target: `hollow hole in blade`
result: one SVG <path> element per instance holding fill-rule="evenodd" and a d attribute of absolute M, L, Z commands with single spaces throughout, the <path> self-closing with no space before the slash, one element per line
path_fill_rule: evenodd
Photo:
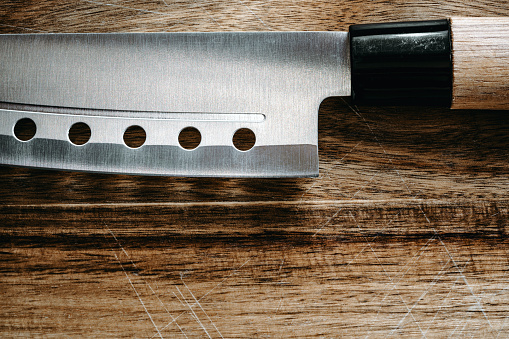
<path fill-rule="evenodd" d="M 249 150 L 255 145 L 256 141 L 256 137 L 254 133 L 251 129 L 245 128 L 241 128 L 235 132 L 232 140 L 233 142 L 234 147 L 238 150 L 243 151 L 247 151 Z"/>
<path fill-rule="evenodd" d="M 201 134 L 198 129 L 197 129 L 193 127 L 187 127 L 183 129 L 182 129 L 180 133 L 179 134 L 178 140 L 181 147 L 187 150 L 192 150 L 198 147 L 201 142 Z"/>
<path fill-rule="evenodd" d="M 35 122 L 31 119 L 27 118 L 23 118 L 19 120 L 15 123 L 14 130 L 14 134 L 17 139 L 21 141 L 29 141 L 35 136 L 37 128 Z"/>
<path fill-rule="evenodd" d="M 69 130 L 68 135 L 70 141 L 75 145 L 82 145 L 86 144 L 89 140 L 91 136 L 91 129 L 86 123 L 80 122 L 73 124 Z"/>
<path fill-rule="evenodd" d="M 142 146 L 145 142 L 146 140 L 146 133 L 144 129 L 140 126 L 136 125 L 135 125 L 128 127 L 125 131 L 123 137 L 124 142 L 128 147 L 133 148 L 138 148 Z"/>

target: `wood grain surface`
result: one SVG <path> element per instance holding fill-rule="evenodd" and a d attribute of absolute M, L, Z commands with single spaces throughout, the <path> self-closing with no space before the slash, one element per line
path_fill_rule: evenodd
<path fill-rule="evenodd" d="M 505 17 L 501 18 L 494 17 L 484 18 L 454 17 L 451 21 L 453 69 L 453 86 L 452 109 L 500 109 L 509 110 L 509 63 L 509 18 Z"/>
<path fill-rule="evenodd" d="M 0 333 L 1 337 L 290 338 L 389 337 L 394 336 L 438 338 L 444 337 L 507 338 L 509 334 L 509 113 L 503 111 L 453 110 L 424 107 L 353 107 L 347 98 L 331 98 L 324 101 L 319 113 L 320 177 L 312 179 L 202 179 L 130 176 L 61 172 L 0 166 L 0 289 L 2 300 L 0 311 Z M 267 1 L 75 0 L 4 1 L 0 3 L 0 33 L 71 32 L 286 30 L 345 30 L 354 23 L 443 18 L 451 16 L 509 16 L 509 6 L 505 0 L 463 1 L 459 0 Z"/>

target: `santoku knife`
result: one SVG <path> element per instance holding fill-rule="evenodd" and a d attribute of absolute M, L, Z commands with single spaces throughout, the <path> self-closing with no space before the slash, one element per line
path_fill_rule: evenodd
<path fill-rule="evenodd" d="M 17 34 L 0 35 L 0 164 L 80 171 L 177 176 L 272 177 L 302 177 L 318 175 L 318 107 L 329 96 L 352 96 L 355 102 L 374 104 L 435 104 L 470 109 L 509 109 L 509 18 L 453 18 L 445 20 L 351 26 L 350 32 L 256 32 L 210 33 Z M 195 136 L 195 143 L 185 144 L 183 134 Z M 239 146 L 235 140 L 243 137 L 249 140 Z M 129 137 L 134 130 L 138 139 Z"/>

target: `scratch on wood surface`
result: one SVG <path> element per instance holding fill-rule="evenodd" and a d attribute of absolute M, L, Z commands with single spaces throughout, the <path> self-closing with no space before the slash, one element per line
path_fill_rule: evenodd
<path fill-rule="evenodd" d="M 509 279 L 506 278 L 509 276 L 509 269 L 505 274 L 504 279 L 508 284 L 505 288 L 501 289 L 499 292 L 492 296 L 491 302 L 493 299 L 499 296 L 509 290 L 509 280 Z M 509 319 L 509 313 L 504 319 L 504 320 L 499 329 L 496 338 L 498 339 L 498 338 L 503 332 L 505 328 L 506 324 Z"/>
<path fill-rule="evenodd" d="M 212 288 L 210 289 L 197 300 L 200 301 L 205 298 L 217 288 L 221 285 L 238 271 L 244 267 L 252 258 L 248 258 L 243 264 L 238 267 L 233 269 L 231 273 L 225 277 L 218 283 Z M 162 330 L 166 329 L 168 327 L 181 316 L 186 312 L 182 312 L 182 313 L 172 319 L 172 321 L 167 324 L 163 327 L 160 329 Z M 197 306 L 197 305 L 196 301 L 195 303 L 191 304 L 191 308 Z M 183 302 L 177 297 L 175 293 L 174 294 L 177 298 L 183 305 Z M 151 339 L 155 337 L 155 335 L 150 338 Z"/>
<path fill-rule="evenodd" d="M 465 284 L 476 301 L 479 309 L 481 311 L 491 330 L 494 331 L 493 327 L 487 315 L 485 310 L 482 306 L 480 297 L 475 294 L 472 288 L 468 282 L 465 275 L 462 273 L 452 255 L 444 242 L 434 227 L 432 226 L 438 240 L 445 250 L 449 257 L 449 258 L 453 263 L 457 271 L 460 275 Z M 388 154 L 376 135 L 372 127 L 361 114 L 359 110 L 351 106 L 346 100 L 342 99 L 356 115 L 360 117 L 366 125 L 379 146 L 382 150 L 383 154 L 387 156 L 389 161 L 393 166 L 392 158 L 388 156 Z M 393 168 L 397 174 L 401 181 L 403 185 L 409 194 L 413 194 L 412 190 L 411 190 L 406 181 L 397 169 Z M 422 206 L 418 206 L 427 223 L 431 225 L 431 222 L 427 215 L 422 208 Z M 425 336 L 425 334 L 417 323 L 422 335 Z"/>
<path fill-rule="evenodd" d="M 145 311 L 153 325 L 156 330 L 157 333 L 160 338 L 163 338 L 162 333 L 161 333 L 152 316 L 148 310 L 138 291 L 135 286 L 121 262 L 119 257 L 118 257 L 116 253 L 113 253 L 119 264 L 124 274 L 128 280 L 131 286 L 143 307 Z M 116 242 L 118 246 L 122 249 L 123 253 L 124 253 L 129 257 L 127 253 L 124 249 L 115 235 L 107 225 L 106 226 L 107 230 L 108 230 Z"/>
<path fill-rule="evenodd" d="M 465 275 L 461 271 L 446 245 L 441 238 L 437 231 L 433 228 L 440 243 L 444 248 L 450 258 L 465 284 L 477 302 L 477 304 L 484 317 L 488 323 L 490 328 L 493 330 L 492 325 L 486 314 L 485 309 L 483 308 L 479 297 L 475 295 L 474 291 L 468 282 Z M 382 145 L 371 126 L 360 113 L 359 109 L 356 109 L 350 105 L 343 99 L 344 102 L 350 107 L 352 111 L 356 114 L 363 120 L 375 139 L 385 155 L 388 155 L 385 149 Z M 394 169 L 409 194 L 412 194 L 412 191 L 403 177 L 396 168 Z M 427 215 L 422 208 L 422 206 L 418 206 L 428 224 L 431 224 L 431 222 Z M 389 156 L 389 161 L 392 165 L 392 160 Z"/>
<path fill-rule="evenodd" d="M 114 255 L 117 260 L 120 264 L 122 270 L 126 277 L 129 282 L 130 285 L 134 291 L 143 308 L 148 316 L 151 322 L 160 338 L 163 338 L 162 334 L 159 329 L 154 320 L 152 316 L 148 310 L 138 291 L 134 285 L 127 272 L 121 263 L 120 260 L 116 254 L 115 252 Z"/>
<path fill-rule="evenodd" d="M 175 324 L 181 333 L 187 338 L 187 336 L 184 332 L 180 325 L 179 325 L 166 306 L 159 296 L 148 282 L 139 274 L 139 277 L 147 286 L 170 317 L 172 321 L 170 322 Z M 139 271 L 138 267 L 129 255 L 116 236 L 109 227 L 105 225 L 107 229 L 114 239 L 116 243 L 121 250 L 128 259 L 134 268 Z M 117 260 L 124 273 L 127 277 L 136 294 L 139 296 L 139 293 L 136 290 L 132 281 L 128 276 L 127 272 L 124 268 L 118 256 L 114 253 Z M 141 299 L 141 297 L 139 297 L 140 301 L 143 305 L 146 311 L 153 323 L 156 329 L 156 335 L 161 336 L 162 329 L 160 329 L 156 326 L 145 305 Z"/>
<path fill-rule="evenodd" d="M 397 330 L 403 324 L 405 320 L 415 307 L 426 295 L 436 284 L 443 274 L 445 273 L 446 269 L 450 262 L 450 260 L 448 260 L 442 267 L 440 271 L 437 274 L 434 279 L 428 286 L 426 289 L 419 297 L 414 303 L 408 311 L 403 317 L 394 329 L 389 332 L 387 336 L 390 336 L 394 334 Z M 422 332 L 422 328 L 421 330 L 421 334 L 422 334 L 425 339 L 426 337 L 426 332 Z M 420 325 L 419 328 L 420 330 Z"/>
<path fill-rule="evenodd" d="M 410 270 L 413 266 L 421 257 L 430 244 L 434 239 L 434 237 L 432 237 L 418 250 L 416 254 L 407 261 L 403 267 L 398 273 L 400 273 L 396 282 L 389 278 L 389 283 L 385 284 L 380 290 L 372 299 L 375 300 L 383 293 L 385 293 L 384 297 L 380 301 L 380 305 L 376 314 L 374 321 L 376 322 L 378 319 L 383 306 L 384 302 L 389 295 L 390 291 L 395 290 L 400 282 L 404 279 L 405 276 Z M 386 288 L 390 285 L 393 287 L 389 289 Z M 368 333 L 368 334 L 372 331 L 369 331 Z"/>
<path fill-rule="evenodd" d="M 322 225 L 318 225 L 318 229 L 313 235 L 313 237 L 316 237 L 318 233 L 319 233 L 335 218 L 336 218 L 343 209 L 344 208 L 339 208 L 334 214 L 325 221 Z M 381 171 L 377 171 L 374 175 L 371 176 L 369 180 L 354 193 L 350 198 L 350 199 L 354 199 L 356 195 L 364 189 L 368 184 L 372 182 L 373 179 L 381 173 Z"/>
<path fill-rule="evenodd" d="M 452 292 L 453 292 L 456 285 L 460 279 L 459 275 L 450 288 L 448 294 L 443 297 L 441 302 L 438 308 L 430 322 L 430 324 L 426 330 L 424 331 L 425 335 L 429 330 L 434 322 L 437 318 L 439 314 L 442 310 L 444 307 L 445 302 L 449 297 Z M 468 261 L 464 264 L 463 269 L 468 265 L 469 261 Z"/>
<path fill-rule="evenodd" d="M 181 274 L 181 281 L 191 295 L 195 302 L 206 316 L 216 331 L 217 331 L 221 338 L 223 338 L 222 334 L 221 333 L 207 313 L 204 309 L 199 301 L 200 300 L 197 300 L 195 296 L 189 288 L 185 282 Z"/>
<path fill-rule="evenodd" d="M 182 299 L 179 299 L 175 293 L 174 294 L 181 302 L 183 305 L 188 307 L 191 312 L 193 316 L 200 326 L 202 328 L 209 338 L 213 338 L 211 336 L 202 322 L 197 315 L 192 306 L 188 303 L 186 299 L 178 287 L 179 286 L 175 286 L 175 287 L 179 293 Z"/>
<path fill-rule="evenodd" d="M 438 234 L 437 235 L 437 236 L 440 242 L 444 248 L 447 254 L 450 258 L 452 260 L 453 264 L 461 278 L 474 298 L 479 309 L 482 313 L 489 326 L 492 331 L 495 331 L 489 319 L 483 306 L 482 305 L 480 297 L 475 294 L 473 290 L 466 277 L 460 269 L 447 247 Z"/>
<path fill-rule="evenodd" d="M 508 318 L 509 320 L 509 314 L 504 320 L 497 334 L 496 338 L 498 339 L 498 338 L 502 333 L 505 328 L 505 324 L 506 325 Z"/>
<path fill-rule="evenodd" d="M 281 295 L 276 309 L 274 313 L 276 316 L 281 308 L 283 302 L 284 292 L 282 288 L 283 286 L 283 281 L 281 280 L 279 284 L 279 287 L 281 291 Z M 279 268 L 277 272 L 277 275 L 281 276 L 281 274 L 283 267 L 285 263 L 286 258 L 284 257 L 283 257 L 279 266 Z"/>
<path fill-rule="evenodd" d="M 366 126 L 370 132 L 376 143 L 380 148 L 385 157 L 387 158 L 389 163 L 392 165 L 392 169 L 394 170 L 408 192 L 408 193 L 413 194 L 407 183 L 401 174 L 397 169 L 394 164 L 392 158 L 383 146 L 375 132 L 373 128 L 361 113 L 359 109 L 350 105 L 343 97 L 342 100 L 351 110 L 355 114 L 361 119 Z"/>
<path fill-rule="evenodd" d="M 248 11 L 250 13 L 264 26 L 268 29 L 271 30 L 273 30 L 273 28 L 266 24 L 249 6 L 247 6 L 243 0 L 237 0 L 241 5 L 245 7 Z"/>
<path fill-rule="evenodd" d="M 201 300 L 204 298 L 221 285 L 228 279 L 245 266 L 252 258 L 248 258 L 244 263 L 237 268 L 236 268 L 228 275 L 224 278 L 217 284 L 211 289 L 206 292 L 199 300 Z"/>
<path fill-rule="evenodd" d="M 413 307 L 409 308 L 407 303 L 404 301 L 403 297 L 398 289 L 394 288 L 396 291 L 398 295 L 400 300 L 404 305 L 408 311 L 404 318 L 400 323 L 400 325 L 409 314 L 417 326 L 424 338 L 426 336 L 425 335 L 420 325 L 420 324 L 415 318 L 412 312 Z M 388 273 L 385 268 L 376 252 L 374 250 L 370 242 L 364 237 L 363 237 L 365 242 L 366 242 L 377 261 L 380 267 L 391 283 L 395 287 L 395 286 L 394 282 L 392 278 Z M 360 226 L 357 221 L 353 215 L 351 211 L 349 213 L 351 217 L 355 222 L 358 228 L 360 229 Z"/>
<path fill-rule="evenodd" d="M 367 121 L 361 114 L 358 108 L 356 108 L 351 105 L 343 98 L 340 99 L 348 106 L 350 110 L 360 118 L 366 126 L 387 159 L 387 163 L 390 163 L 400 179 L 403 183 L 409 193 L 413 194 L 405 181 L 397 169 L 395 169 L 392 160 L 379 140 L 370 124 Z M 354 199 L 356 195 L 360 192 L 369 184 L 373 181 L 375 177 L 381 173 L 381 169 L 374 174 L 374 175 L 369 178 L 367 182 L 356 191 L 349 199 Z M 328 218 L 324 224 L 320 226 L 318 230 L 313 234 L 313 237 L 323 230 L 339 213 L 341 210 L 340 208 L 332 217 Z M 349 154 L 361 143 L 359 142 L 354 148 L 350 150 Z"/>
<path fill-rule="evenodd" d="M 330 172 L 342 164 L 346 157 L 350 154 L 361 144 L 362 144 L 362 141 L 360 141 L 355 145 L 349 149 L 349 151 L 344 153 L 343 155 L 340 159 L 335 161 L 333 165 L 329 167 L 327 171 L 319 176 L 316 180 L 314 180 L 311 186 L 303 192 L 300 198 L 301 201 L 303 201 L 305 196 L 315 187 L 319 185 L 324 179 L 325 178 L 330 178 Z"/>

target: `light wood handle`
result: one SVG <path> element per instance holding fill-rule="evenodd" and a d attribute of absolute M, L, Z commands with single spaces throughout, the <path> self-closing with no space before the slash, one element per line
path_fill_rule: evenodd
<path fill-rule="evenodd" d="M 494 109 L 509 110 L 509 18 L 472 18 L 452 17 L 451 22 L 453 69 L 453 80 L 452 109 Z"/>

